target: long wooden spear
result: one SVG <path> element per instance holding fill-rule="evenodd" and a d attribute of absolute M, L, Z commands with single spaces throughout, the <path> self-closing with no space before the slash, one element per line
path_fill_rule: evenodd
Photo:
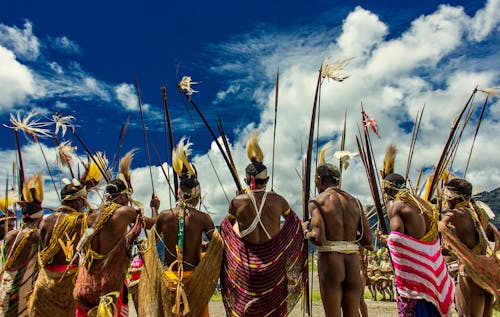
<path fill-rule="evenodd" d="M 166 149 L 167 163 L 172 167 L 172 162 L 171 157 L 175 146 L 174 141 L 172 122 L 167 99 L 166 88 L 167 87 L 163 86 L 161 88 L 162 95 L 162 99 L 164 111 L 164 130 L 166 142 L 165 147 L 166 145 Z M 172 180 L 174 187 L 175 192 L 174 197 L 177 197 L 176 192 L 177 194 L 179 184 L 178 183 L 178 177 L 175 171 L 172 168 L 173 174 L 173 178 Z"/>
<path fill-rule="evenodd" d="M 279 67 L 277 71 L 276 81 L 275 86 L 276 84 L 275 91 L 275 97 L 274 118 L 273 139 L 272 160 L 271 181 L 271 192 L 273 192 L 274 186 L 273 188 L 274 182 L 274 176 L 275 150 L 276 136 L 277 120 L 278 106 L 279 86 Z"/>
<path fill-rule="evenodd" d="M 148 140 L 146 127 L 145 122 L 142 105 L 138 80 L 136 80 L 136 89 L 139 107 L 141 117 L 141 121 L 143 130 L 145 145 L 147 154 L 149 171 L 150 175 L 151 182 L 152 188 L 152 194 L 155 195 L 155 191 L 153 177 L 152 171 L 150 154 Z"/>
<path fill-rule="evenodd" d="M 484 115 L 488 100 L 489 96 L 487 95 L 481 110 L 480 116 L 478 120 L 470 149 L 468 155 L 466 162 L 466 166 L 464 170 L 464 179 L 466 176 L 469 165 L 472 153 L 476 139 L 482 120 Z"/>
<path fill-rule="evenodd" d="M 119 157 L 125 138 L 128 127 L 130 120 L 130 116 L 129 114 L 126 120 L 123 124 L 121 128 L 118 140 L 113 157 L 111 165 L 111 170 L 114 171 L 116 170 L 116 167 L 119 161 Z"/>
<path fill-rule="evenodd" d="M 460 121 L 462 117 L 472 100 L 477 91 L 477 87 L 475 87 L 469 98 L 455 119 L 455 120 L 451 127 L 449 135 L 439 159 L 434 170 L 434 176 L 424 198 L 425 200 L 430 201 L 433 197 L 434 191 L 438 181 L 440 178 L 441 173 L 445 167 L 445 163 L 449 154 L 449 150 L 451 145 Z"/>
<path fill-rule="evenodd" d="M 344 120 L 343 129 L 341 137 L 340 147 L 340 151 L 344 151 L 345 149 L 346 130 L 346 124 L 347 114 L 347 110 L 345 111 Z M 340 173 L 339 180 L 339 188 L 341 188 L 342 180 L 343 165 L 341 159 L 339 159 L 339 175 Z"/>
<path fill-rule="evenodd" d="M 22 191 L 23 186 L 25 178 L 24 167 L 21 148 L 18 131 L 17 129 L 13 129 L 14 131 L 15 140 L 18 154 L 19 166 L 19 182 L 18 186 L 19 192 L 19 196 L 21 201 L 24 199 Z"/>
<path fill-rule="evenodd" d="M 306 154 L 303 165 L 302 188 L 302 217 L 304 222 L 309 221 L 309 207 L 311 179 L 311 173 L 312 151 L 314 135 L 315 123 L 319 94 L 321 83 L 321 69 L 318 74 L 318 75 L 310 122 L 310 126 Z M 304 281 L 305 285 L 304 300 L 306 304 L 306 313 L 309 317 L 311 314 L 309 284 L 309 273 L 308 264 L 306 266 L 306 281 Z M 304 243 L 303 251 L 306 256 L 306 263 L 308 263 L 308 243 Z"/>
<path fill-rule="evenodd" d="M 412 132 L 412 137 L 409 150 L 407 163 L 405 175 L 405 180 L 408 180 L 409 173 L 413 155 L 414 151 L 415 144 L 419 133 L 422 116 L 425 108 L 425 103 L 421 111 L 418 111 L 415 120 Z"/>
<path fill-rule="evenodd" d="M 209 124 L 207 120 L 203 114 L 190 95 L 185 92 L 179 84 L 178 87 L 179 91 L 185 96 L 196 111 L 204 123 L 212 137 L 213 140 L 216 144 L 223 157 L 226 164 L 229 169 L 239 193 L 243 192 L 243 189 L 239 179 L 232 169 L 231 164 L 226 154 L 215 133 Z"/>
<path fill-rule="evenodd" d="M 219 116 L 218 115 L 217 124 L 218 130 L 223 142 L 226 152 L 227 155 L 232 167 L 232 169 L 238 178 L 239 180 L 238 172 L 235 164 L 233 158 L 230 146 L 229 147 L 228 139 L 225 133 L 225 131 L 223 127 L 222 122 Z"/>

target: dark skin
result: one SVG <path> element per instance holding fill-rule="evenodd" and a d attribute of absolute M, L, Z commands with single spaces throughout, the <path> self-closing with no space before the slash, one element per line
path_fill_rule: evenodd
<path fill-rule="evenodd" d="M 323 245 L 327 241 L 357 241 L 359 232 L 364 232 L 359 244 L 368 250 L 372 250 L 372 236 L 366 215 L 360 211 L 356 198 L 337 188 L 338 182 L 316 178 L 316 186 L 320 194 L 312 199 L 320 205 L 309 203 L 310 223 L 313 229 L 309 232 L 306 228 L 306 239 L 319 246 Z M 318 271 L 321 296 L 326 316 L 359 316 L 360 300 L 364 287 L 360 272 L 361 268 L 359 257 L 357 253 L 345 254 L 334 252 L 320 252 L 318 258 Z M 307 228 L 310 224 L 304 222 L 303 226 Z"/>
<path fill-rule="evenodd" d="M 40 226 L 40 249 L 44 249 L 48 245 L 49 245 L 53 230 L 55 228 L 56 224 L 60 222 L 66 215 L 70 213 L 69 211 L 58 211 L 42 219 Z M 82 210 L 86 205 L 86 197 L 81 197 L 63 202 L 63 205 L 68 206 L 76 210 Z M 53 258 L 50 264 L 55 265 L 67 265 L 71 261 L 67 261 L 63 250 L 61 248 Z M 80 235 L 83 217 L 79 217 L 75 226 L 75 238 L 73 244 L 74 248 L 80 239 Z M 71 239 L 72 237 L 68 237 Z"/>
<path fill-rule="evenodd" d="M 191 271 L 200 263 L 202 248 L 202 238 L 205 233 L 208 239 L 212 239 L 213 232 L 215 228 L 214 224 L 209 214 L 192 207 L 186 207 L 184 228 L 183 267 L 184 271 Z M 171 263 L 177 260 L 176 253 L 176 247 L 178 240 L 178 233 L 179 229 L 178 222 L 178 217 L 182 207 L 176 207 L 161 212 L 156 221 L 156 227 L 167 249 L 165 253 L 164 266 L 169 267 Z M 191 204 L 195 206 L 198 202 L 198 199 L 192 199 Z M 174 269 L 178 268 L 175 265 Z"/>
<path fill-rule="evenodd" d="M 14 229 L 15 225 L 15 219 L 0 219 L 0 240 L 4 240 L 5 237 L 7 233 Z M 7 231 L 6 229 L 7 226 Z"/>
<path fill-rule="evenodd" d="M 12 250 L 13 246 L 17 247 L 26 233 L 27 233 L 33 228 L 37 228 L 41 221 L 41 217 L 40 219 L 30 220 L 25 220 L 25 228 L 21 229 L 16 229 L 8 232 L 5 238 L 5 253 L 7 256 L 13 252 Z M 29 260 L 32 255 L 33 248 L 39 244 L 40 240 L 40 234 L 39 230 L 35 230 L 29 237 L 26 243 L 16 259 L 13 261 L 12 267 L 8 267 L 8 269 L 13 269 L 21 266 L 25 264 Z"/>
<path fill-rule="evenodd" d="M 142 217 L 135 208 L 128 205 L 130 199 L 128 193 L 122 193 L 113 199 L 114 202 L 122 206 L 117 209 L 103 227 L 93 238 L 91 242 L 92 249 L 100 254 L 106 254 L 111 251 L 118 242 L 125 236 L 127 240 L 127 245 L 130 245 L 137 238 L 144 226 L 144 223 Z M 101 213 L 100 210 L 91 214 L 88 218 L 89 227 L 95 225 Z M 129 232 L 128 227 L 133 223 L 133 227 Z"/>
<path fill-rule="evenodd" d="M 456 306 L 459 312 L 460 316 L 478 316 L 489 317 L 493 315 L 493 296 L 474 283 L 469 277 L 459 274 L 455 295 Z M 480 238 L 479 234 L 474 225 L 474 220 L 469 210 L 465 207 L 457 208 L 453 208 L 457 203 L 461 202 L 461 199 L 450 199 L 447 204 L 452 208 L 443 211 L 443 216 L 439 224 L 440 229 L 442 228 L 451 227 L 454 233 L 469 249 L 473 249 L 478 243 Z M 494 239 L 494 235 L 491 222 L 489 223 L 486 230 L 487 237 L 490 241 Z M 464 272 L 464 264 L 459 264 L 459 272 Z"/>
<path fill-rule="evenodd" d="M 280 230 L 280 221 L 282 214 L 290 208 L 286 200 L 278 194 L 273 192 L 268 192 L 266 200 L 261 215 L 261 220 L 264 226 L 271 237 L 274 237 Z M 257 212 L 254 207 L 249 194 L 240 194 L 231 201 L 228 212 L 236 218 L 231 220 L 234 229 L 237 233 L 249 227 L 254 220 Z M 254 243 L 264 242 L 269 240 L 265 232 L 259 224 L 254 231 L 244 237 L 244 240 Z M 256 184 L 256 188 L 253 192 L 257 206 L 259 209 L 263 197 L 268 178 L 267 178 L 264 184 Z"/>
<path fill-rule="evenodd" d="M 386 204 L 387 213 L 390 220 L 390 230 L 406 234 L 417 239 L 421 239 L 427 233 L 430 226 L 430 222 L 421 211 L 401 200 L 389 200 Z M 386 188 L 384 192 L 393 197 L 397 194 L 397 190 Z M 382 244 L 387 245 L 387 235 L 378 235 Z"/>

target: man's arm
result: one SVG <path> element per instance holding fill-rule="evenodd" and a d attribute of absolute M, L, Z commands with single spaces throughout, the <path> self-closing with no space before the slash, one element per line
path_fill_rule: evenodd
<path fill-rule="evenodd" d="M 160 201 L 157 196 L 153 193 L 150 203 L 150 205 L 152 213 L 152 217 L 148 217 L 144 216 L 145 224 L 146 229 L 150 229 L 155 223 L 156 219 L 158 216 L 158 212 L 160 205 Z"/>
<path fill-rule="evenodd" d="M 309 212 L 311 217 L 310 222 L 313 229 L 310 231 L 306 229 L 304 232 L 304 237 L 311 242 L 316 245 L 320 246 L 324 244 L 326 240 L 325 233 L 325 227 L 323 218 L 321 212 L 315 203 L 309 203 Z"/>
<path fill-rule="evenodd" d="M 404 233 L 404 222 L 401 216 L 401 206 L 394 202 L 391 202 L 386 205 L 387 213 L 388 216 L 390 220 L 390 232 L 394 231 L 402 233 Z M 383 245 L 387 245 L 388 235 L 382 234 L 381 235 L 378 231 L 377 235 L 380 241 Z"/>
<path fill-rule="evenodd" d="M 208 214 L 204 214 L 205 216 L 205 222 L 204 231 L 208 239 L 211 240 L 213 235 L 214 229 L 215 231 L 215 226 L 212 219 L 211 218 Z"/>

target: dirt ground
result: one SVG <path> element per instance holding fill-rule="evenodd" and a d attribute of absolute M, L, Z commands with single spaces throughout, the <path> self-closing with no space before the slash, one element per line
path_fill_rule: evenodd
<path fill-rule="evenodd" d="M 397 316 L 396 303 L 394 302 L 377 302 L 370 300 L 366 300 L 367 306 L 368 306 L 369 316 Z M 223 304 L 221 300 L 212 300 L 209 305 L 209 313 L 211 317 L 222 317 L 226 315 Z M 318 317 L 325 316 L 323 309 L 320 302 L 314 302 L 312 308 L 312 312 L 311 316 Z M 295 308 L 289 316 L 292 317 L 302 317 L 303 315 L 301 309 L 300 301 Z M 130 307 L 130 312 L 129 316 L 132 317 L 137 316 L 133 307 Z"/>
<path fill-rule="evenodd" d="M 370 300 L 366 300 L 369 316 L 397 316 L 396 302 L 377 302 Z M 222 301 L 211 301 L 209 306 L 209 310 L 210 316 L 219 317 L 225 316 L 225 312 L 224 307 Z M 325 316 L 322 306 L 320 302 L 313 303 L 312 312 L 311 316 L 317 317 L 321 317 Z M 289 316 L 290 317 L 301 317 L 303 316 L 301 308 L 300 301 L 295 308 Z"/>

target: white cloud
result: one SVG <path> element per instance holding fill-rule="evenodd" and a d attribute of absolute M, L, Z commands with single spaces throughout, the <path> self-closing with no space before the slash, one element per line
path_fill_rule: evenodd
<path fill-rule="evenodd" d="M 35 92 L 35 84 L 33 75 L 28 68 L 17 61 L 14 54 L 9 50 L 2 46 L 0 46 L 0 97 L 0 112 L 4 110 L 8 109 L 14 105 L 18 105 L 24 103 L 28 97 Z"/>
<path fill-rule="evenodd" d="M 77 43 L 71 40 L 67 37 L 66 36 L 62 36 L 56 38 L 52 40 L 53 42 L 53 46 L 59 50 L 60 50 L 67 53 L 74 54 L 79 54 L 81 53 L 81 49 Z"/>
<path fill-rule="evenodd" d="M 302 153 L 305 148 L 318 65 L 326 54 L 332 61 L 354 57 L 345 71 L 353 76 L 342 83 L 328 82 L 323 83 L 321 102 L 320 139 L 338 139 L 342 129 L 344 110 L 348 110 L 347 150 L 357 150 L 355 143 L 361 101 L 368 113 L 378 121 L 382 139 L 373 138 L 376 161 L 381 164 L 388 143 L 398 143 L 399 151 L 395 170 L 404 173 L 412 129 L 403 129 L 399 124 L 413 121 L 417 112 L 426 104 L 420 135 L 417 143 L 410 176 L 414 181 L 421 166 L 431 167 L 438 159 L 449 131 L 449 126 L 475 86 L 484 87 L 495 86 L 499 71 L 497 65 L 481 66 L 488 71 L 477 69 L 482 57 L 461 56 L 462 49 L 478 44 L 467 43 L 466 35 L 474 32 L 473 24 L 487 16 L 488 21 L 494 21 L 496 1 L 490 1 L 473 18 L 466 15 L 461 7 L 442 5 L 429 15 L 417 17 L 400 36 L 389 40 L 384 39 L 390 28 L 373 13 L 359 7 L 349 13 L 335 42 L 325 36 L 319 41 L 316 33 L 302 34 L 301 45 L 297 45 L 296 37 L 285 34 L 252 34 L 219 46 L 230 68 L 223 64 L 212 68 L 218 75 L 226 75 L 233 81 L 231 71 L 238 70 L 236 74 L 252 68 L 252 76 L 241 76 L 237 83 L 241 87 L 252 87 L 255 104 L 264 106 L 256 126 L 261 133 L 260 143 L 266 155 L 264 162 L 271 169 L 272 137 L 272 122 L 274 114 L 274 87 L 264 86 L 261 82 L 273 83 L 276 64 L 280 65 L 280 103 L 278 114 L 275 178 L 274 186 L 296 209 L 301 206 L 300 181 L 296 171 L 300 171 Z M 486 117 L 477 142 L 468 174 L 474 185 L 490 190 L 498 186 L 500 175 L 494 146 L 483 141 L 496 138 L 499 128 L 493 119 L 499 117 L 498 102 L 490 106 L 491 117 Z M 205 202 L 210 209 L 217 211 L 216 222 L 227 212 L 227 203 L 206 155 L 194 158 L 199 171 L 202 188 L 211 188 Z M 363 168 L 358 157 L 344 175 L 344 188 L 361 198 L 364 203 L 370 203 L 370 196 Z M 241 174 L 248 161 L 245 157 L 245 145 L 249 130 L 254 124 L 250 122 L 248 127 L 238 131 L 238 139 L 233 141 L 233 155 Z M 235 187 L 220 155 L 212 149 L 209 153 L 229 196 L 233 197 Z M 455 163 L 458 172 L 464 172 L 466 154 L 471 142 L 474 122 L 464 133 Z M 495 22 L 490 22 L 482 39 L 495 29 Z M 491 61 L 491 56 L 485 56 L 483 62 Z M 479 104 L 484 96 L 478 95 L 476 99 Z M 224 96 L 228 90 L 224 90 L 219 93 Z M 246 61 L 247 54 L 253 57 Z"/>
<path fill-rule="evenodd" d="M 1 45 L 13 51 L 17 57 L 27 60 L 33 60 L 37 59 L 40 53 L 40 44 L 37 38 L 33 33 L 33 29 L 32 24 L 29 20 L 24 23 L 24 29 L 20 29 L 16 26 L 12 27 L 2 24 L 0 24 L 0 45 Z"/>
<path fill-rule="evenodd" d="M 249 133 L 256 127 L 261 133 L 260 144 L 265 154 L 264 162 L 271 173 L 274 105 L 274 76 L 279 65 L 280 71 L 280 87 L 274 180 L 274 189 L 285 197 L 295 209 L 300 209 L 302 196 L 300 179 L 301 161 L 307 140 L 309 121 L 318 67 L 326 54 L 331 61 L 354 57 L 345 71 L 353 76 L 342 83 L 326 81 L 322 87 L 319 133 L 320 140 L 338 139 L 342 129 L 344 113 L 347 108 L 347 150 L 356 151 L 355 137 L 360 121 L 360 103 L 379 124 L 381 139 L 373 138 L 376 161 L 381 164 L 386 146 L 395 142 L 400 150 L 396 160 L 396 171 L 404 173 L 412 129 L 402 127 L 402 123 L 411 122 L 425 103 L 426 107 L 409 177 L 415 181 L 419 169 L 424 166 L 429 168 L 437 161 L 449 132 L 450 124 L 476 85 L 482 88 L 498 85 L 498 52 L 482 54 L 481 47 L 492 43 L 484 43 L 497 28 L 498 0 L 490 0 L 472 17 L 467 16 L 461 7 L 442 5 L 428 15 L 416 17 L 407 30 L 386 40 L 390 27 L 375 14 L 359 7 L 348 14 L 341 27 L 307 26 L 285 32 L 272 30 L 259 30 L 210 48 L 211 52 L 219 52 L 224 63 L 213 65 L 210 69 L 218 76 L 226 76 L 228 85 L 218 93 L 216 101 L 231 97 L 252 100 L 255 108 L 247 111 L 260 111 L 259 120 L 238 128 L 236 140 L 231 140 L 233 156 L 242 180 L 247 162 L 245 146 Z M 500 103 L 495 99 L 490 103 L 476 143 L 467 175 L 475 187 L 490 190 L 499 186 L 498 148 L 493 144 L 500 132 Z M 210 151 L 191 158 L 198 170 L 205 204 L 212 215 L 217 224 L 227 212 L 228 201 L 235 195 L 235 185 L 217 148 L 212 144 Z M 67 87 L 65 80 L 78 83 L 91 91 L 90 96 L 73 87 L 70 94 L 108 98 L 106 92 L 120 101 L 123 108 L 130 111 L 138 111 L 133 85 L 124 83 L 110 88 L 91 80 L 77 67 L 62 72 L 74 72 L 54 87 Z M 365 172 L 357 157 L 344 174 L 343 188 L 357 196 L 365 203 L 371 203 Z M 147 206 L 152 193 L 149 167 L 133 166 L 132 179 L 136 198 Z M 454 164 L 456 171 L 463 173 L 477 115 L 465 131 Z M 170 207 L 167 185 L 158 167 L 153 167 L 153 182 L 162 202 L 162 209 Z M 0 153 L 0 164 L 11 164 L 14 152 Z M 475 101 L 478 105 L 482 103 L 484 94 L 477 94 Z M 33 160 L 41 161 L 33 147 Z M 224 192 L 219 184 L 218 177 L 224 186 Z M 66 89 L 53 94 L 68 93 Z M 470 36 L 477 42 L 467 41 Z M 218 172 L 215 176 L 212 164 Z"/>
<path fill-rule="evenodd" d="M 116 86 L 115 85 L 114 91 L 118 100 L 124 108 L 130 111 L 138 111 L 139 109 L 138 103 L 137 101 L 137 97 L 134 86 L 131 84 L 122 83 Z"/>

